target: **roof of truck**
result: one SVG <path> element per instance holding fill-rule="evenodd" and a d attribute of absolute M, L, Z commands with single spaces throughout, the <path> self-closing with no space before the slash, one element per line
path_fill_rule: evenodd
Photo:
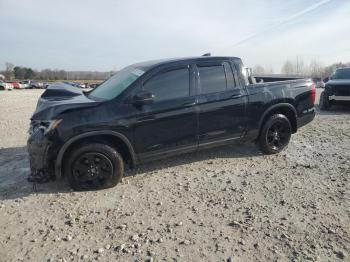
<path fill-rule="evenodd" d="M 147 61 L 139 63 L 133 64 L 134 67 L 140 68 L 146 71 L 157 66 L 163 65 L 169 63 L 183 62 L 184 61 L 192 62 L 209 61 L 207 62 L 218 60 L 231 60 L 239 62 L 241 62 L 241 59 L 237 57 L 233 57 L 215 56 L 199 56 L 197 57 L 192 57 L 176 58 L 172 58 L 155 60 Z"/>

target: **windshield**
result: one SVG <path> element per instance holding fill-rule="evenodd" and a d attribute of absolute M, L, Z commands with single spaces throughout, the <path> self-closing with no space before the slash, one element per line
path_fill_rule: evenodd
<path fill-rule="evenodd" d="M 90 92 L 89 96 L 93 99 L 104 100 L 108 100 L 112 99 L 116 97 L 120 94 L 145 72 L 140 69 L 136 68 L 132 66 L 129 66 L 119 71 L 113 76 L 99 86 L 95 89 Z"/>
<path fill-rule="evenodd" d="M 345 68 L 343 69 L 337 69 L 335 73 L 333 74 L 332 79 L 350 79 L 350 68 Z"/>

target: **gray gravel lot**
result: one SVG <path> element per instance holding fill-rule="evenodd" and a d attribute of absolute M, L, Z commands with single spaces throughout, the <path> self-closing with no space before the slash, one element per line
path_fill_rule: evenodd
<path fill-rule="evenodd" d="M 288 148 L 278 155 L 264 156 L 252 144 L 228 146 L 153 162 L 128 172 L 122 183 L 111 189 L 94 192 L 71 192 L 65 183 L 61 181 L 38 185 L 38 192 L 34 192 L 31 184 L 26 182 L 29 171 L 26 143 L 29 120 L 42 90 L 0 91 L 0 261 L 162 261 L 231 261 L 270 261 L 350 261 L 350 108 L 336 108 L 329 112 L 318 113 L 314 121 L 301 129 L 294 135 Z"/>

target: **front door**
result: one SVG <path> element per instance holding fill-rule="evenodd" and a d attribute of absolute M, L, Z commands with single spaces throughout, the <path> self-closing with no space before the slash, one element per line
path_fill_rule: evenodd
<path fill-rule="evenodd" d="M 195 96 L 193 91 L 194 79 L 193 72 L 189 65 L 183 65 L 163 69 L 153 75 L 143 83 L 142 90 L 154 94 L 154 104 L 142 106 L 136 119 L 134 135 L 136 149 L 137 153 L 141 159 L 146 159 L 154 157 L 160 154 L 175 152 L 178 150 L 186 150 L 190 151 L 197 148 L 197 132 L 198 124 L 196 110 Z"/>

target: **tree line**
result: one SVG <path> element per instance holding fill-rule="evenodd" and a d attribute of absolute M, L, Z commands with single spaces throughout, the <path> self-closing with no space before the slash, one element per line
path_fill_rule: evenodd
<path fill-rule="evenodd" d="M 19 66 L 15 66 L 9 62 L 5 62 L 5 70 L 0 73 L 4 75 L 7 80 L 14 80 L 12 79 L 22 80 L 26 79 L 47 81 L 58 80 L 105 80 L 116 72 L 110 71 L 111 72 L 88 71 L 71 71 L 55 69 L 56 70 L 49 69 L 37 70 L 27 67 Z"/>
<path fill-rule="evenodd" d="M 34 70 L 31 68 L 20 66 L 15 66 L 9 62 L 5 62 L 5 70 L 0 73 L 4 75 L 7 80 L 15 79 L 20 80 L 29 79 L 46 81 L 59 80 L 105 80 L 116 72 L 111 71 L 109 72 L 89 71 L 71 71 L 55 69 L 55 70 L 50 69 Z M 325 78 L 329 76 L 334 72 L 336 68 L 345 67 L 350 67 L 350 62 L 346 63 L 339 62 L 326 66 L 324 66 L 316 60 L 312 60 L 309 64 L 305 64 L 303 60 L 297 57 L 295 60 L 286 60 L 283 64 L 280 71 L 282 74 L 306 76 L 314 78 Z M 253 74 L 273 74 L 273 67 L 265 67 L 261 65 L 256 65 L 252 68 Z"/>
<path fill-rule="evenodd" d="M 340 62 L 332 64 L 324 67 L 321 63 L 316 60 L 312 60 L 309 64 L 304 63 L 303 59 L 297 58 L 294 60 L 287 60 L 283 63 L 280 71 L 282 74 L 293 75 L 303 76 L 323 79 L 332 75 L 334 71 L 338 68 L 346 67 L 350 67 L 350 62 L 344 63 Z M 253 74 L 272 74 L 274 70 L 270 67 L 265 67 L 260 65 L 256 65 L 252 68 Z"/>

